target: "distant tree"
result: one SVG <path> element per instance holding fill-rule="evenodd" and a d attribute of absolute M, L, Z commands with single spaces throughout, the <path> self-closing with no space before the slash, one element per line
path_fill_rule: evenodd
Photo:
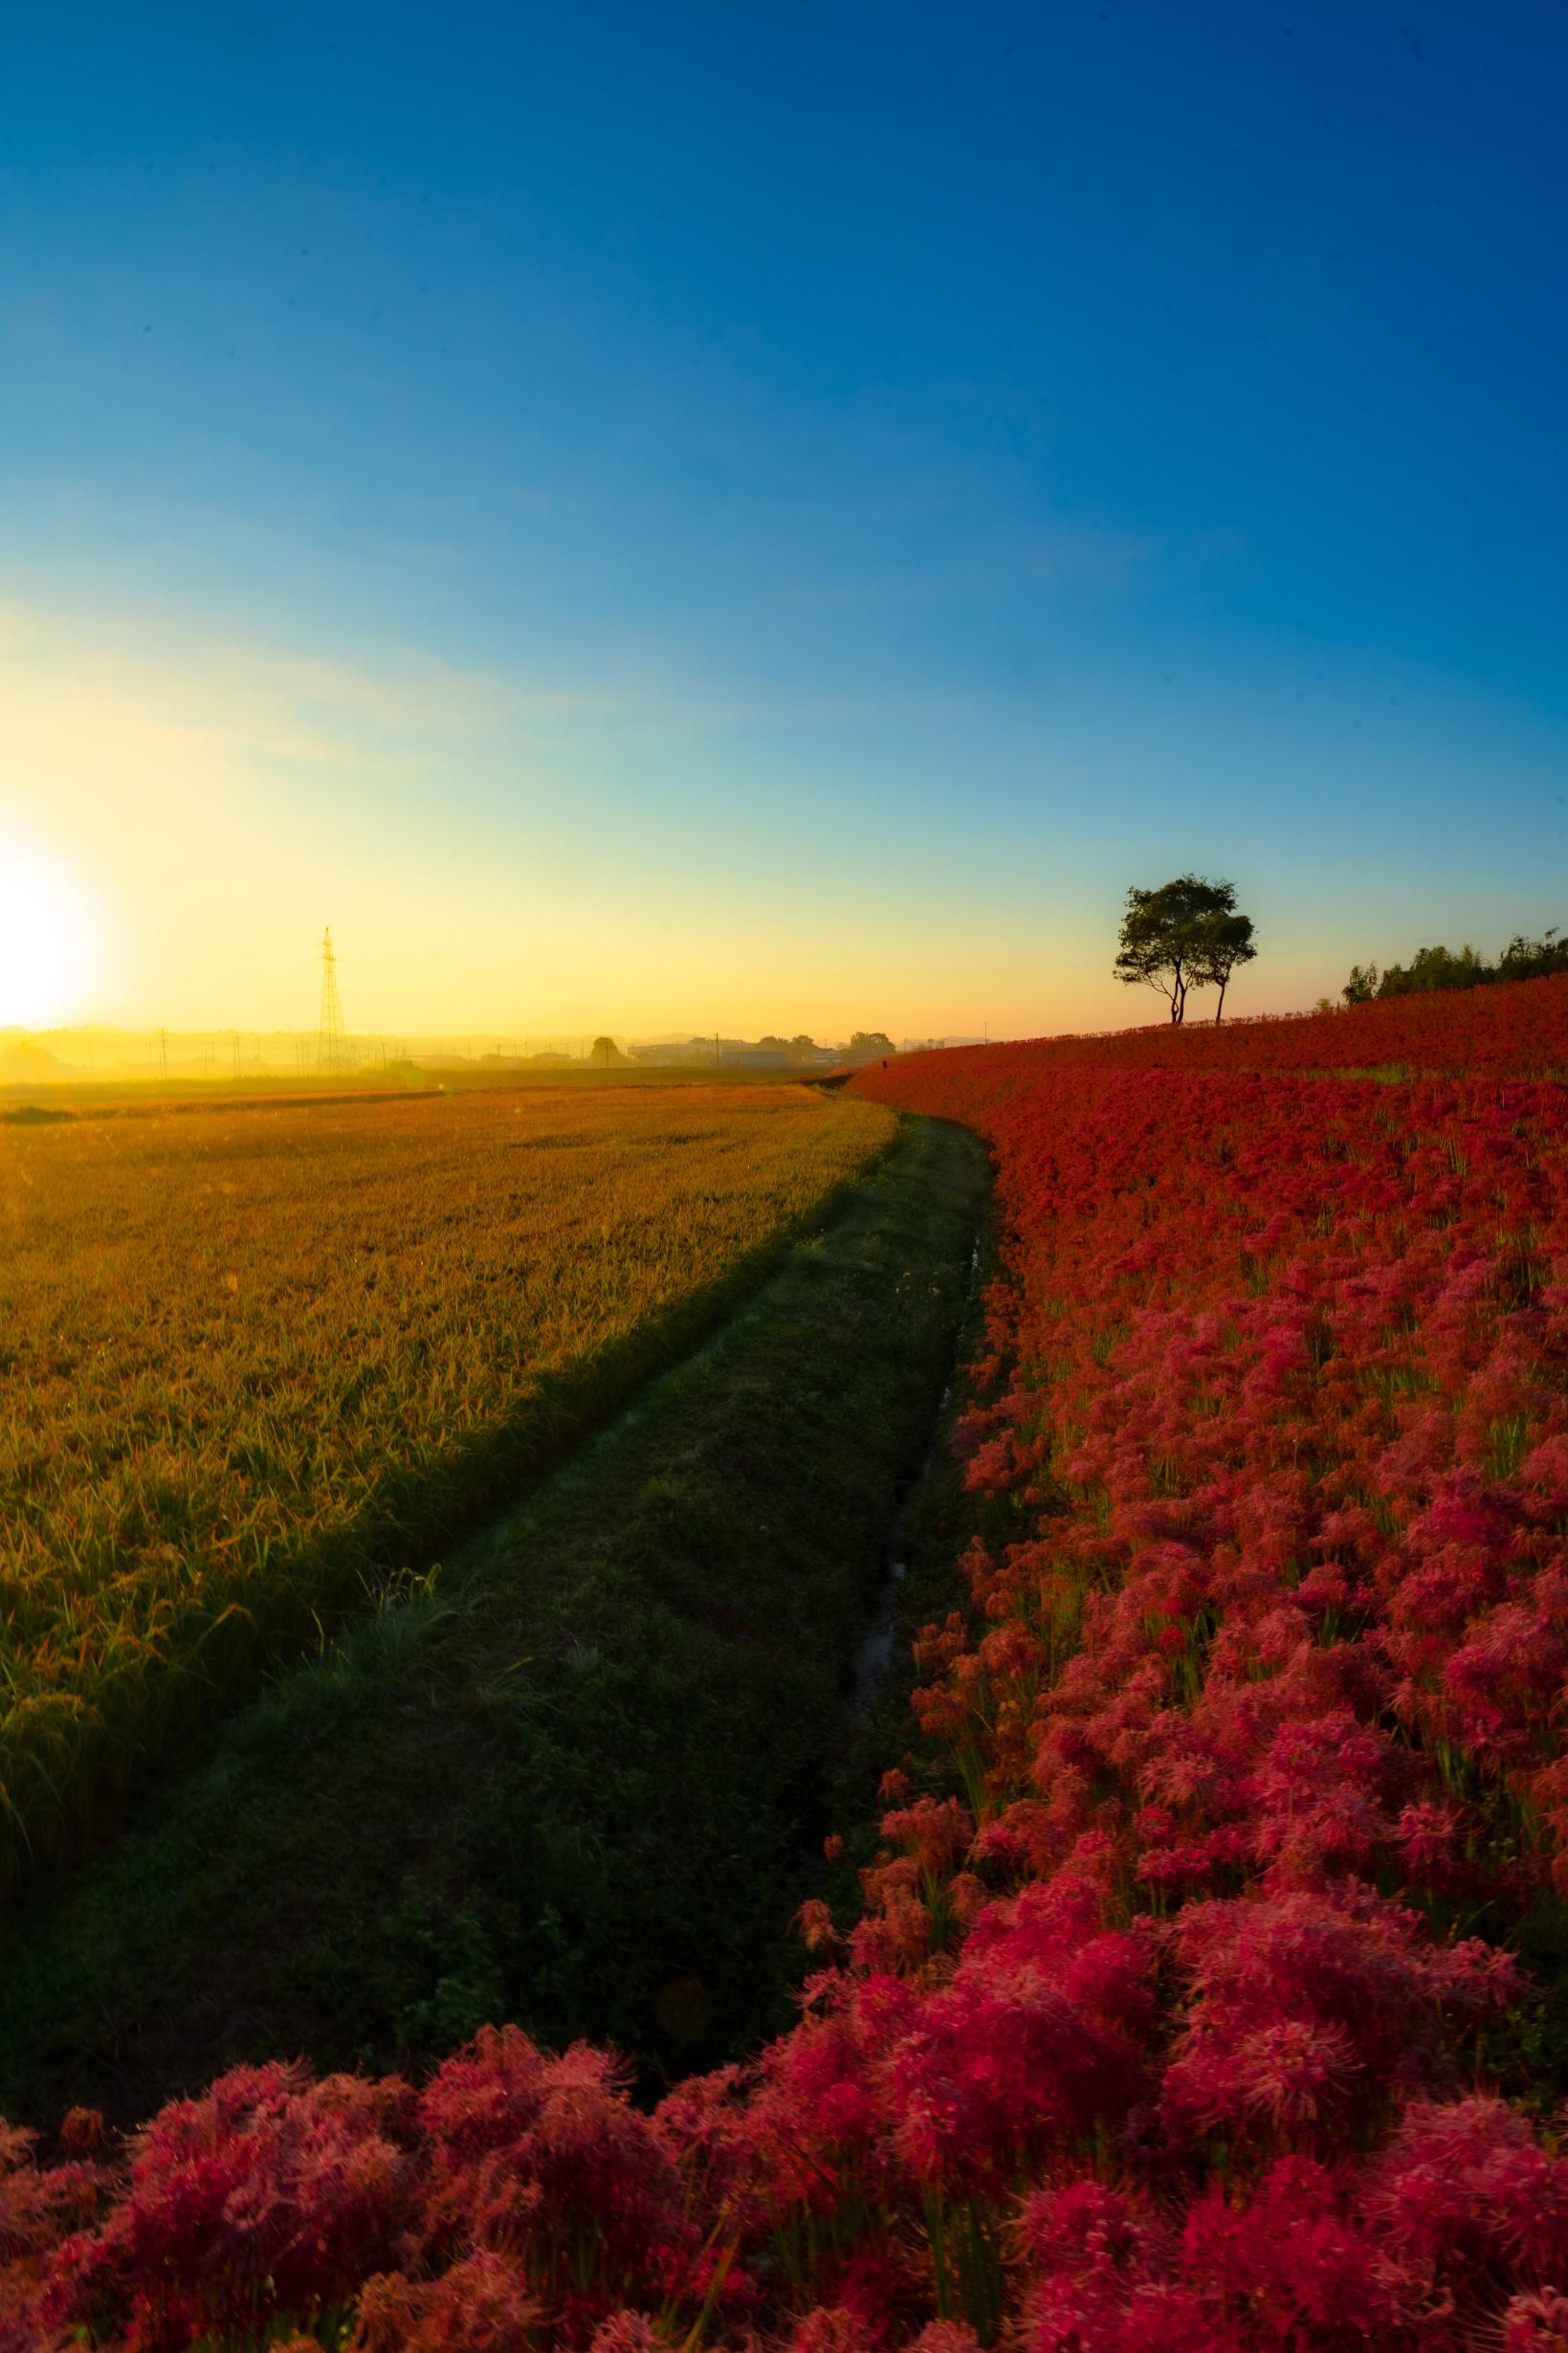
<path fill-rule="evenodd" d="M 1554 925 L 1537 941 L 1517 934 L 1500 958 L 1496 975 L 1499 980 L 1517 980 L 1546 977 L 1568 969 L 1568 941 L 1558 936 L 1558 927 Z"/>
<path fill-rule="evenodd" d="M 589 1059 L 595 1064 L 607 1067 L 621 1061 L 623 1057 L 611 1037 L 603 1035 L 594 1039 Z"/>
<path fill-rule="evenodd" d="M 891 1054 L 896 1052 L 893 1042 L 886 1032 L 880 1031 L 869 1032 L 858 1030 L 852 1033 L 847 1052 L 852 1054 L 861 1054 L 868 1058 L 879 1054 Z"/>
<path fill-rule="evenodd" d="M 1354 966 L 1341 993 L 1348 1004 L 1360 1004 L 1372 999 L 1440 990 L 1461 990 L 1506 981 L 1520 981 L 1568 972 L 1568 941 L 1559 936 L 1557 926 L 1551 926 L 1538 940 L 1516 934 L 1495 965 L 1491 964 L 1469 943 L 1457 952 L 1440 944 L 1419 948 L 1407 966 L 1391 965 L 1380 975 L 1376 963 Z"/>
<path fill-rule="evenodd" d="M 1395 964 L 1384 970 L 1378 992 L 1380 998 L 1440 990 L 1465 989 L 1487 984 L 1496 978 L 1495 969 L 1487 964 L 1474 947 L 1467 943 L 1459 952 L 1450 951 L 1443 944 L 1420 948 L 1406 967 Z"/>
<path fill-rule="evenodd" d="M 1252 921 L 1237 914 L 1234 885 L 1188 873 L 1154 890 L 1129 889 L 1114 970 L 1125 984 L 1153 986 L 1170 1001 L 1172 1024 L 1182 1023 L 1189 988 L 1219 985 L 1222 1013 L 1225 988 L 1235 966 L 1255 957 Z"/>
<path fill-rule="evenodd" d="M 788 1041 L 788 1051 L 793 1057 L 799 1059 L 808 1059 L 815 1056 L 820 1050 L 815 1040 L 806 1033 L 798 1033 Z"/>
<path fill-rule="evenodd" d="M 1233 911 L 1203 918 L 1194 927 L 1195 943 L 1189 967 L 1189 986 L 1215 986 L 1220 990 L 1214 1023 L 1221 1023 L 1226 988 L 1235 967 L 1256 959 L 1253 920 Z M 1228 883 L 1215 887 L 1235 896 Z"/>

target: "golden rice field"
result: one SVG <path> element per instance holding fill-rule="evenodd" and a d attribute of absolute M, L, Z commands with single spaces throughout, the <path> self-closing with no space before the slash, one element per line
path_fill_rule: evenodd
<path fill-rule="evenodd" d="M 56 1846 L 132 1768 L 272 1656 L 310 1642 L 349 1606 L 364 1605 L 696 1335 L 726 1283 L 885 1147 L 894 1121 L 882 1108 L 793 1086 L 704 1088 L 180 1108 L 0 1128 L 0 1864 Z"/>

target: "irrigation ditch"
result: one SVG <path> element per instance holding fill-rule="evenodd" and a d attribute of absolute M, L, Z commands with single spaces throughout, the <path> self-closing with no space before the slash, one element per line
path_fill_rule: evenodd
<path fill-rule="evenodd" d="M 418 2067 L 492 2019 L 512 2018 L 552 2046 L 587 2034 L 628 2052 L 650 2086 L 739 2053 L 787 2021 L 801 1963 L 788 1923 L 822 1879 L 822 1834 L 870 1805 L 907 1693 L 902 1623 L 950 1601 L 959 1492 L 933 1432 L 949 1410 L 952 1372 L 974 1312 L 990 1171 L 979 1140 L 946 1121 L 906 1117 L 894 1149 L 721 1325 L 528 1496 L 244 1709 L 185 1774 L 151 1791 L 106 1849 L 39 1877 L 11 1903 L 1 1949 L 0 2111 L 43 2121 L 82 2101 L 127 2121 L 237 2061 L 305 2054 L 318 2066 Z"/>

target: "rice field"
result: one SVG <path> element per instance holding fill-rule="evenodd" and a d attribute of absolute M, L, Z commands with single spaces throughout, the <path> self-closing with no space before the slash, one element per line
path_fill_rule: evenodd
<path fill-rule="evenodd" d="M 338 1620 L 423 1571 L 450 1532 L 577 1434 L 696 1333 L 750 1264 L 871 1163 L 894 1131 L 885 1109 L 793 1086 L 748 1086 L 200 1107 L 0 1124 L 0 1863 L 58 1846 L 134 1769 L 274 1657 L 311 1645 Z"/>

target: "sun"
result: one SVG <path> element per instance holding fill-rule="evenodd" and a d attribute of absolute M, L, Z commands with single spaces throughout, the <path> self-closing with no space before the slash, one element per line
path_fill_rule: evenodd
<path fill-rule="evenodd" d="M 0 1027 L 36 1028 L 58 1022 L 79 1010 L 99 978 L 101 928 L 88 892 L 61 860 L 27 843 L 0 834 Z"/>

